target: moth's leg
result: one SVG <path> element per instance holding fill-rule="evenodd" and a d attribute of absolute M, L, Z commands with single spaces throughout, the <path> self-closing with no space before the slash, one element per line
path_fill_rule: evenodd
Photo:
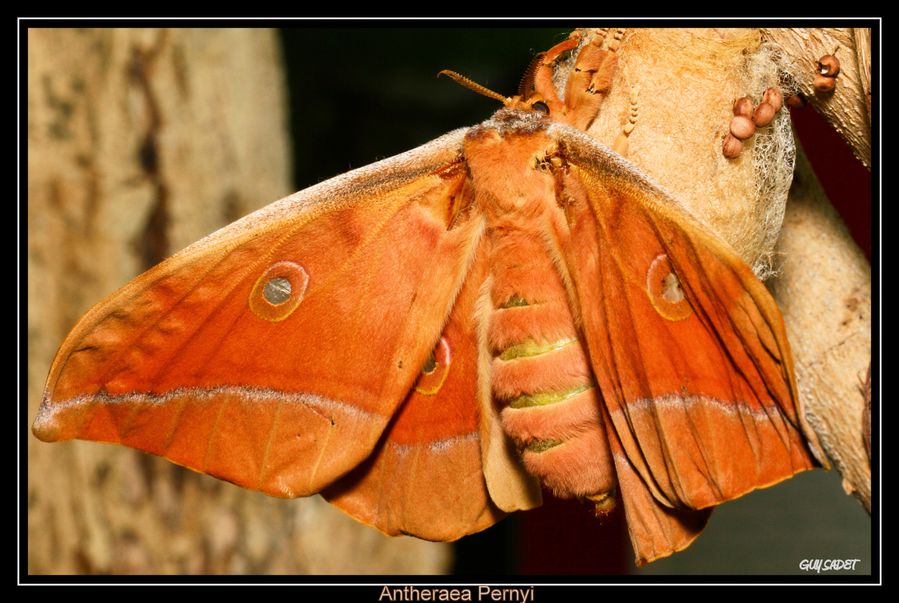
<path fill-rule="evenodd" d="M 554 65 L 561 55 L 577 48 L 581 40 L 581 34 L 579 30 L 572 33 L 568 39 L 556 45 L 547 51 L 537 53 L 523 74 L 519 84 L 519 95 L 526 100 L 536 94 L 543 96 L 555 96 L 558 101 L 552 81 Z"/>
<path fill-rule="evenodd" d="M 566 114 L 566 104 L 559 97 L 553 82 L 553 77 L 555 64 L 559 57 L 566 52 L 576 49 L 580 43 L 581 39 L 580 33 L 576 31 L 566 40 L 554 46 L 546 52 L 537 55 L 526 72 L 521 84 L 520 89 L 522 96 L 526 98 L 535 93 L 541 96 L 548 107 L 551 115 L 558 117 Z"/>
<path fill-rule="evenodd" d="M 600 105 L 610 90 L 613 76 L 617 63 L 617 51 L 624 33 L 625 29 L 615 29 L 608 32 L 598 31 L 582 48 L 567 82 L 565 98 L 566 108 L 565 121 L 574 127 L 584 130 L 588 128 L 598 113 Z"/>
<path fill-rule="evenodd" d="M 628 146 L 628 137 L 633 130 L 637 121 L 639 112 L 638 99 L 639 89 L 637 85 L 632 85 L 630 92 L 628 117 L 621 131 L 612 146 L 612 150 L 624 156 L 627 156 Z"/>

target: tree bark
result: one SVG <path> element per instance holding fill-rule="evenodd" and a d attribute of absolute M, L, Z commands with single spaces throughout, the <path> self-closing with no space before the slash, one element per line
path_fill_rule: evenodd
<path fill-rule="evenodd" d="M 795 79 L 800 91 L 845 140 L 859 160 L 870 169 L 871 157 L 871 30 L 866 28 L 777 28 L 761 30 L 763 37 L 775 43 L 784 50 L 793 62 Z M 836 87 L 833 93 L 815 93 L 813 81 L 817 71 L 817 62 L 824 55 L 833 54 L 835 50 L 842 69 L 836 79 Z"/>
<path fill-rule="evenodd" d="M 271 30 L 32 29 L 28 30 L 28 342 L 29 420 L 34 418 L 53 355 L 68 330 L 91 305 L 164 257 L 256 208 L 291 192 L 285 89 L 278 40 Z M 269 498 L 124 448 L 80 442 L 47 445 L 28 437 L 28 571 L 33 574 L 112 573 L 435 573 L 447 569 L 448 547 L 409 538 L 388 538 L 349 519 L 317 497 L 295 501 Z"/>
<path fill-rule="evenodd" d="M 778 251 L 783 260 L 780 275 L 770 283 L 786 321 L 794 355 L 796 372 L 806 416 L 828 455 L 842 475 L 844 491 L 855 495 L 870 514 L 871 508 L 871 477 L 869 456 L 864 437 L 865 380 L 871 357 L 871 274 L 870 265 L 826 197 L 807 159 L 800 152 Z"/>

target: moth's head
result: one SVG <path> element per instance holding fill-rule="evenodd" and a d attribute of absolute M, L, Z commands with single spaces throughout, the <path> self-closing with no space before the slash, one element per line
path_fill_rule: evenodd
<path fill-rule="evenodd" d="M 437 76 L 446 75 L 461 85 L 479 94 L 503 103 L 505 109 L 529 112 L 545 117 L 550 116 L 550 105 L 540 92 L 532 91 L 526 94 L 523 90 L 519 95 L 508 97 L 503 96 L 455 72 L 448 70 L 441 70 Z"/>
<path fill-rule="evenodd" d="M 550 115 L 550 107 L 541 94 L 534 94 L 526 98 L 519 96 L 512 97 L 506 105 L 506 109 L 516 109 L 533 112 L 549 117 Z"/>

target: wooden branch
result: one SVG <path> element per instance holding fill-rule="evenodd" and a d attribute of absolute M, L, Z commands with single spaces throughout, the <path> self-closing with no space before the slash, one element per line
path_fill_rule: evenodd
<path fill-rule="evenodd" d="M 867 110 L 869 129 L 871 125 L 871 30 L 868 28 L 853 28 L 853 33 L 855 45 L 856 59 L 862 90 L 865 91 L 865 105 Z"/>
<path fill-rule="evenodd" d="M 779 45 L 793 60 L 793 75 L 800 91 L 846 141 L 858 159 L 870 169 L 871 156 L 870 73 L 871 66 L 870 29 L 852 28 L 779 28 L 762 30 L 763 37 Z M 835 51 L 841 65 L 841 71 L 836 80 L 836 90 L 831 94 L 815 93 L 812 83 L 817 71 L 817 61 L 821 57 Z"/>
<path fill-rule="evenodd" d="M 807 418 L 817 434 L 828 455 L 842 475 L 845 492 L 854 494 L 870 513 L 871 507 L 870 464 L 863 437 L 864 383 L 871 356 L 871 273 L 869 264 L 826 197 L 807 159 L 800 153 L 778 250 L 782 263 L 780 275 L 770 283 L 784 316 L 793 348 L 797 377 Z"/>

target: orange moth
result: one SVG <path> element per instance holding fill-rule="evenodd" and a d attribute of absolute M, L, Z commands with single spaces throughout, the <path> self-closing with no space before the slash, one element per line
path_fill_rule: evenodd
<path fill-rule="evenodd" d="M 56 356 L 33 432 L 44 441 L 82 439 L 121 443 L 272 496 L 295 497 L 320 493 L 347 513 L 384 532 L 447 541 L 485 529 L 510 512 L 539 506 L 542 489 L 592 502 L 600 513 L 621 501 L 639 564 L 685 548 L 702 530 L 713 506 L 825 462 L 811 431 L 804 425 L 783 322 L 771 295 L 733 251 L 627 160 L 582 133 L 596 116 L 615 67 L 615 36 L 577 33 L 536 59 L 517 96 L 481 125 L 455 131 L 423 146 L 291 195 L 212 234 L 142 275 L 90 310 L 72 330 Z M 552 83 L 554 63 L 570 52 L 577 62 L 561 96 Z"/>

